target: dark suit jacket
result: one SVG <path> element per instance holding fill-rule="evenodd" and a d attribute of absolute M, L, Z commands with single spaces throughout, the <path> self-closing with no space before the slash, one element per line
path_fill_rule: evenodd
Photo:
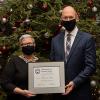
<path fill-rule="evenodd" d="M 96 68 L 95 66 L 96 60 L 96 55 L 95 44 L 94 40 L 90 34 L 82 32 L 79 31 L 76 36 L 73 44 L 71 48 L 71 50 L 69 54 L 67 62 L 65 62 L 65 81 L 66 85 L 69 81 L 73 81 L 75 84 L 75 88 L 72 94 L 74 95 L 70 97 L 72 98 L 72 100 L 76 99 L 77 100 L 91 100 L 87 98 L 90 98 L 90 84 L 89 77 L 92 75 Z M 51 47 L 51 51 L 50 58 L 52 61 L 65 61 L 64 46 L 64 37 L 65 33 L 63 32 L 59 34 L 52 39 Z"/>

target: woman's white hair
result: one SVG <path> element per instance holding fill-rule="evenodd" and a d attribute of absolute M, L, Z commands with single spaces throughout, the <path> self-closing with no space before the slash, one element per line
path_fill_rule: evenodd
<path fill-rule="evenodd" d="M 32 38 L 34 42 L 34 38 L 29 34 L 26 34 L 22 35 L 19 39 L 20 44 L 21 43 L 23 39 L 28 38 Z"/>

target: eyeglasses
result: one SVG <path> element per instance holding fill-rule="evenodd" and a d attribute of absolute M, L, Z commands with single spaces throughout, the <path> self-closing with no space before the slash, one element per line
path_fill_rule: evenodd
<path fill-rule="evenodd" d="M 29 43 L 25 44 L 21 44 L 21 47 L 28 46 L 32 46 L 36 43 Z"/>
<path fill-rule="evenodd" d="M 71 16 L 70 17 L 64 16 L 66 17 L 62 17 L 62 20 L 67 21 L 75 19 L 75 18 Z"/>

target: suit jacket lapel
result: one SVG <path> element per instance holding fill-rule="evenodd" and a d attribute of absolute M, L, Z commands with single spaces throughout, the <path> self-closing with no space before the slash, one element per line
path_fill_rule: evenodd
<path fill-rule="evenodd" d="M 81 34 L 78 32 L 76 36 L 72 46 L 71 49 L 71 50 L 68 56 L 67 62 L 68 62 L 73 52 L 74 52 L 77 45 L 81 38 Z"/>
<path fill-rule="evenodd" d="M 61 35 L 60 40 L 59 38 L 59 43 L 62 43 L 58 45 L 61 46 L 60 49 L 59 53 L 60 51 L 62 53 L 63 61 L 65 59 L 65 55 L 64 44 L 64 37 L 65 33 L 64 31 Z"/>

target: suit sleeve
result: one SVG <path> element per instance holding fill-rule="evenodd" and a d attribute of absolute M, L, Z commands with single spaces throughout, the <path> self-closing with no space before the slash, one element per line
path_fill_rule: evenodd
<path fill-rule="evenodd" d="M 80 85 L 82 83 L 83 83 L 95 72 L 96 68 L 96 51 L 95 42 L 93 38 L 89 38 L 87 42 L 86 41 L 85 54 L 85 66 L 84 70 L 79 73 L 78 76 L 72 81 L 74 82 L 76 87 Z"/>
<path fill-rule="evenodd" d="M 14 78 L 15 74 L 15 65 L 13 61 L 13 59 L 10 59 L 6 66 L 5 67 L 1 75 L 0 82 L 2 87 L 5 91 L 9 93 L 13 92 L 14 88 L 16 87 L 12 82 Z"/>

